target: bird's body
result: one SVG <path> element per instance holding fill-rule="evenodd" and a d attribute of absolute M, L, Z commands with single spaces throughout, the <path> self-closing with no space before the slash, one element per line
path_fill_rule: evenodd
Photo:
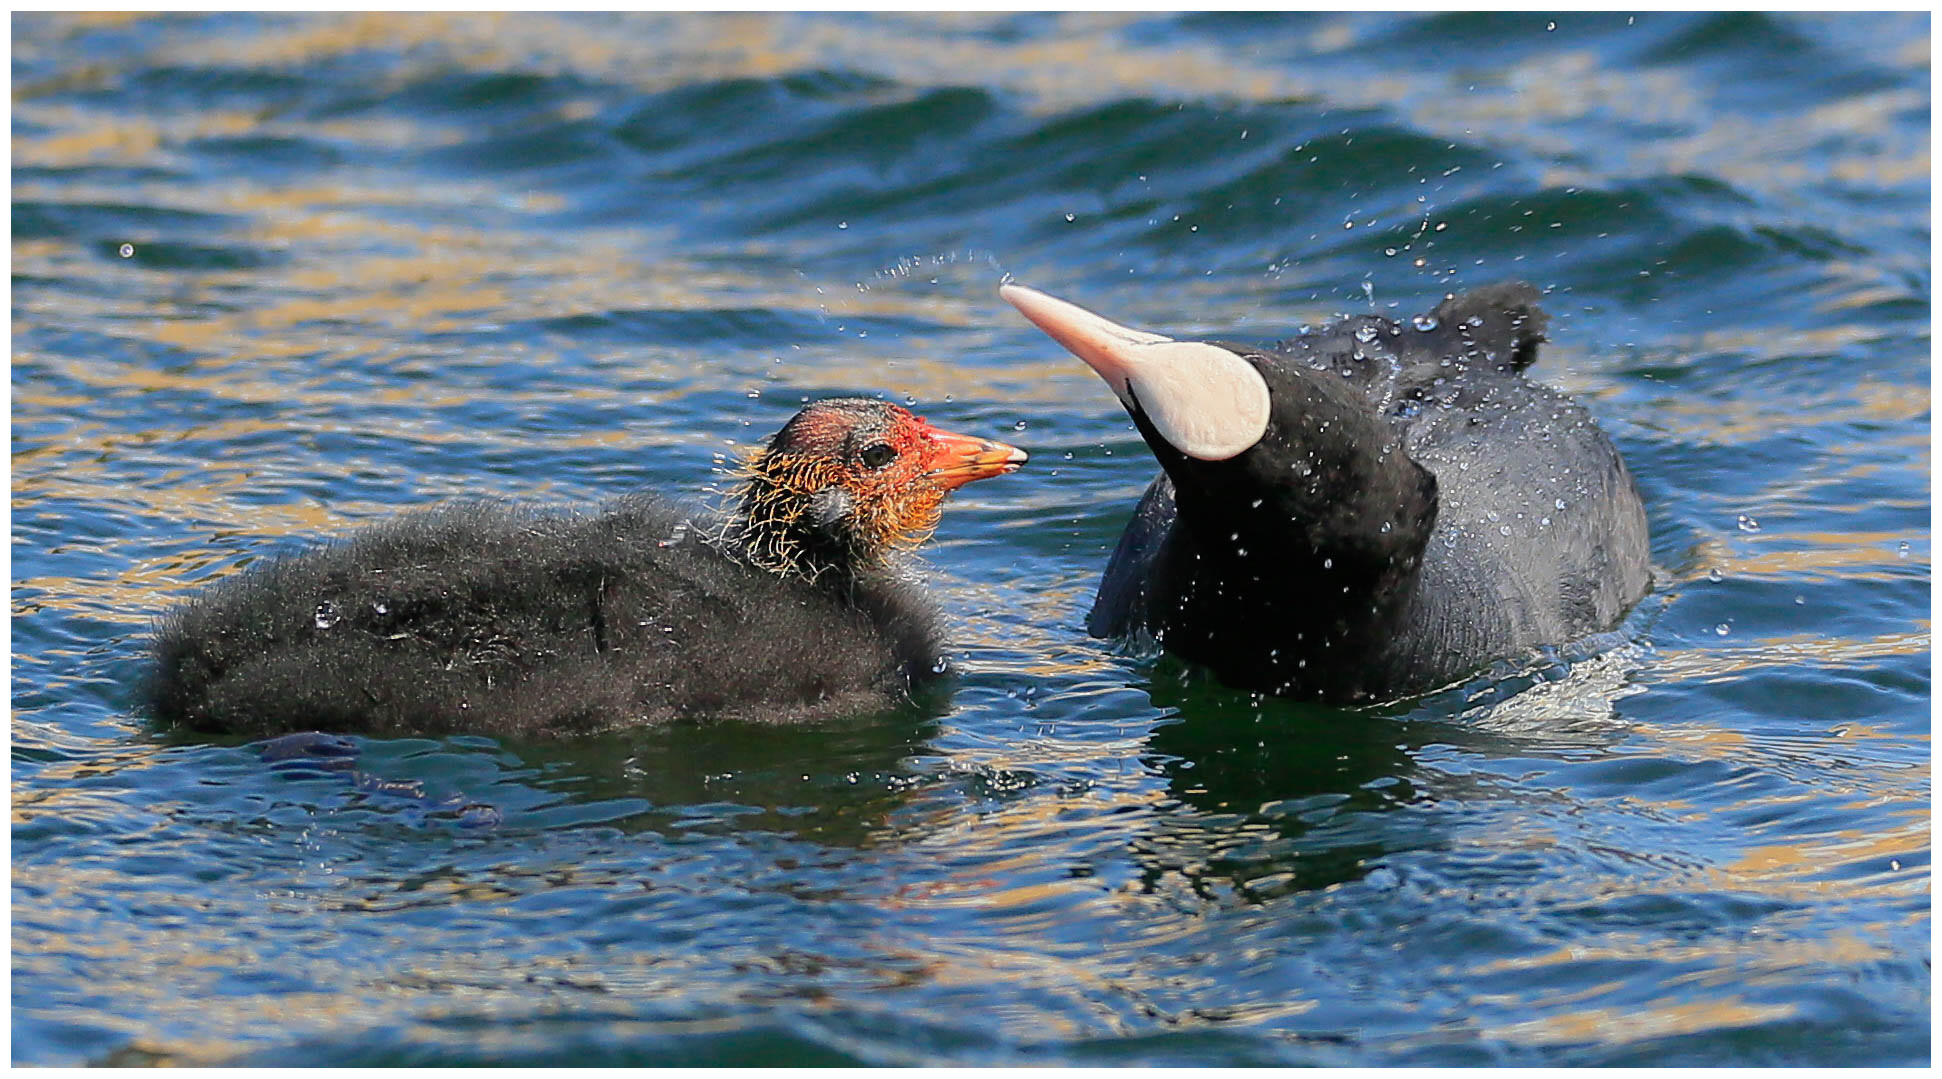
<path fill-rule="evenodd" d="M 880 401 L 834 401 L 811 406 L 755 459 L 739 506 L 713 519 L 641 493 L 591 511 L 546 510 L 472 501 L 406 514 L 332 544 L 278 559 L 225 581 L 169 613 L 158 629 L 150 697 L 158 719 L 196 729 L 255 735 L 314 730 L 392 735 L 459 732 L 549 737 L 680 719 L 721 718 L 788 723 L 889 708 L 946 670 L 935 608 L 887 556 L 891 547 L 927 535 L 944 493 L 964 481 L 1015 469 L 1024 456 L 1009 447 L 948 435 Z M 859 427 L 883 416 L 912 444 L 873 468 L 875 439 L 856 437 Z M 863 507 L 884 501 L 855 483 L 880 473 L 898 501 L 866 535 L 852 529 Z M 911 491 L 926 505 L 907 510 Z"/>
<path fill-rule="evenodd" d="M 1448 685 L 1495 659 L 1609 630 L 1650 587 L 1648 537 L 1642 502 L 1620 455 L 1580 405 L 1523 377 L 1542 339 L 1544 320 L 1529 286 L 1505 284 L 1450 298 L 1429 314 L 1402 324 L 1374 316 L 1352 318 L 1268 348 L 1177 342 L 1125 329 L 1028 289 L 1008 294 L 1028 316 L 1094 366 L 1118 390 L 1164 470 L 1142 500 L 1107 569 L 1087 629 L 1102 637 L 1149 631 L 1171 652 L 1208 666 L 1230 684 L 1337 703 L 1387 700 Z M 1213 352 L 1246 361 L 1239 369 Z"/>

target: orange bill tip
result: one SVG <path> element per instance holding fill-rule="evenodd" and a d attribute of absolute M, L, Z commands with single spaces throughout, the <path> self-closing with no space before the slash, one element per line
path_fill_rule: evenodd
<path fill-rule="evenodd" d="M 1029 459 L 1025 451 L 1003 443 L 929 427 L 925 434 L 932 444 L 927 457 L 925 475 L 937 481 L 946 490 L 952 490 L 974 481 L 1014 472 Z"/>

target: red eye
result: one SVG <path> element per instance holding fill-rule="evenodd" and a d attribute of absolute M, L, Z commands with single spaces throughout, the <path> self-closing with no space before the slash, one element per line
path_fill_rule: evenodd
<path fill-rule="evenodd" d="M 898 455 L 896 450 L 891 446 L 885 443 L 877 443 L 865 448 L 859 455 L 861 462 L 867 467 L 873 469 L 880 469 L 892 462 Z"/>

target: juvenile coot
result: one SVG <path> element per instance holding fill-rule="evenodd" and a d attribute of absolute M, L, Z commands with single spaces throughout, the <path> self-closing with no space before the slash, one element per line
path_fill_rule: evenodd
<path fill-rule="evenodd" d="M 199 730 L 264 735 L 307 729 L 392 735 L 456 732 L 547 737 L 683 718 L 733 717 L 783 723 L 886 707 L 945 671 L 934 609 L 894 565 L 893 551 L 919 543 L 936 527 L 945 495 L 967 482 L 1016 470 L 1027 457 L 1014 447 L 939 430 L 901 407 L 867 399 L 829 399 L 806 406 L 754 456 L 729 514 L 711 522 L 649 494 L 631 494 L 595 511 L 571 512 L 471 501 L 413 513 L 224 581 L 165 616 L 157 631 L 149 701 L 158 720 Z"/>
<path fill-rule="evenodd" d="M 1514 282 L 1457 295 L 1403 325 L 1377 316 L 1356 316 L 1270 347 L 1180 341 L 1129 329 L 1038 291 L 1007 283 L 1000 293 L 1029 319 L 1093 368 L 1116 392 L 1162 468 L 1118 542 L 1088 620 L 1089 633 L 1111 637 L 1145 630 L 1180 657 L 1206 665 L 1230 685 L 1334 703 L 1386 701 L 1451 684 L 1493 660 L 1611 629 L 1649 588 L 1647 524 L 1635 483 L 1616 450 L 1580 405 L 1522 375 L 1535 358 L 1546 324 L 1534 287 Z"/>

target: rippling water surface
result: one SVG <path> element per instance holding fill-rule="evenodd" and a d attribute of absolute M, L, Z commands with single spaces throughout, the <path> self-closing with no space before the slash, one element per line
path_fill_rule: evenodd
<path fill-rule="evenodd" d="M 327 1063 L 1906 1064 L 1929 1057 L 1929 22 L 1925 15 L 1357 16 L 15 16 L 13 21 L 13 1056 L 16 1063 Z M 149 729 L 134 696 L 151 616 L 196 588 L 317 535 L 459 494 L 585 502 L 647 484 L 705 501 L 737 454 L 811 397 L 853 391 L 909 400 L 946 427 L 995 433 L 1034 452 L 1027 471 L 963 491 L 925 560 L 965 670 L 953 693 L 912 711 L 811 729 L 681 728 L 552 745 L 457 738 L 360 742 L 349 771 Z M 1092 586 L 1153 464 L 1107 390 L 996 298 L 1005 273 L 1162 332 L 1270 339 L 1343 312 L 1415 313 L 1451 290 L 1519 276 L 1546 288 L 1554 329 L 1537 373 L 1585 401 L 1626 453 L 1650 506 L 1659 586 L 1614 654 L 1534 668 L 1368 715 L 1256 699 L 1082 633 Z"/>

